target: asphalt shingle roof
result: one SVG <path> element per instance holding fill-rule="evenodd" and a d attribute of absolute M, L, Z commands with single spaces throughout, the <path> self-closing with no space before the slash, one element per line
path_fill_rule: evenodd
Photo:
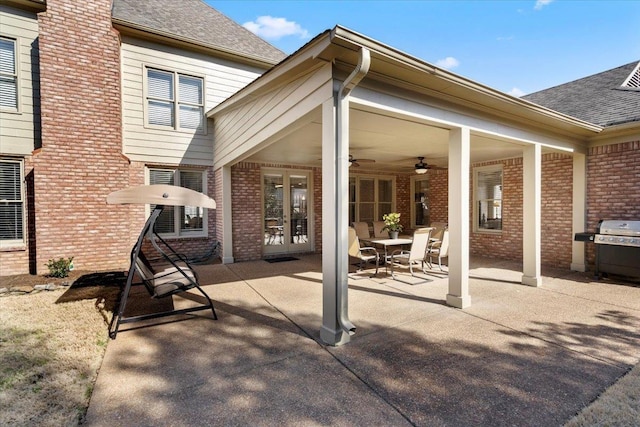
<path fill-rule="evenodd" d="M 603 127 L 631 122 L 640 121 L 640 89 L 626 89 L 621 86 L 639 63 L 637 61 L 606 71 L 521 97 L 526 100 L 571 116 Z"/>
<path fill-rule="evenodd" d="M 239 55 L 255 58 L 259 58 L 272 63 L 277 63 L 287 56 L 281 51 L 200 0 L 113 0 L 112 18 L 148 28 L 151 32 L 168 33 L 182 39 L 192 40 L 204 45 L 233 52 Z"/>

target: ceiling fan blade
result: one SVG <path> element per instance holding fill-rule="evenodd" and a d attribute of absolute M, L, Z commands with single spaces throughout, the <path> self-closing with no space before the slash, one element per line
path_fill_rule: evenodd
<path fill-rule="evenodd" d="M 356 161 L 360 162 L 361 163 L 375 163 L 375 160 L 371 159 L 357 159 Z"/>
<path fill-rule="evenodd" d="M 352 166 L 357 167 L 358 167 L 361 165 L 357 162 L 359 161 L 353 160 L 351 162 Z"/>

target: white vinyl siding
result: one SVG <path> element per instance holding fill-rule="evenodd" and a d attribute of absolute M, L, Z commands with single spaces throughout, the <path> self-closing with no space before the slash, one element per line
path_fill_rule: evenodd
<path fill-rule="evenodd" d="M 205 208 L 189 206 L 166 206 L 156 223 L 156 230 L 162 235 L 166 237 L 200 237 L 207 236 L 207 211 Z M 162 168 L 148 168 L 148 180 L 149 184 L 160 184 L 175 185 L 191 189 L 202 193 L 206 187 L 206 172 L 201 170 L 178 169 Z M 149 209 L 154 209 L 155 205 L 151 205 Z"/>
<path fill-rule="evenodd" d="M 14 246 L 24 244 L 24 211 L 23 164 L 21 161 L 0 159 L 0 247 Z"/>
<path fill-rule="evenodd" d="M 199 121 L 206 112 L 245 86 L 259 76 L 264 70 L 197 53 L 186 51 L 128 37 L 123 37 L 121 52 L 122 66 L 124 154 L 132 160 L 148 163 L 184 164 L 203 166 L 213 165 L 213 135 L 205 119 L 200 126 L 205 130 L 195 130 L 197 115 Z M 178 84 L 177 91 L 183 95 L 178 100 L 181 122 L 175 122 L 174 127 L 146 125 L 147 94 L 145 86 L 148 68 L 175 73 L 184 77 Z M 194 86 L 195 81 L 189 77 L 203 78 L 201 90 Z"/>
<path fill-rule="evenodd" d="M 39 75 L 38 52 L 38 28 L 37 17 L 35 13 L 12 8 L 4 5 L 0 5 L 0 39 L 2 43 L 0 89 L 2 101 L 0 107 L 0 130 L 1 150 L 2 154 L 23 156 L 31 154 L 35 148 L 40 147 L 40 118 L 38 113 L 39 109 Z M 13 65 L 10 64 L 14 55 Z M 13 55 L 10 51 L 13 46 Z"/>

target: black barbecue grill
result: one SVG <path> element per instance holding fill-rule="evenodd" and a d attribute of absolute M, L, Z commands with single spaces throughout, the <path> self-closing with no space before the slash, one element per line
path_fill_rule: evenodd
<path fill-rule="evenodd" d="M 601 220 L 598 225 L 597 233 L 594 236 L 593 240 L 596 252 L 595 273 L 598 277 L 607 273 L 624 276 L 640 278 L 640 221 Z M 575 239 L 578 240 L 577 234 Z"/>

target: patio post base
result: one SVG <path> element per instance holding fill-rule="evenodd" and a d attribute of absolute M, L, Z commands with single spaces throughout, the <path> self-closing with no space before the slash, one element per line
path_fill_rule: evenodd
<path fill-rule="evenodd" d="M 542 282 L 542 278 L 540 276 L 536 277 L 528 276 L 524 275 L 523 274 L 521 283 L 528 286 L 537 287 L 541 286 Z"/>
<path fill-rule="evenodd" d="M 446 301 L 447 305 L 457 308 L 463 309 L 471 306 L 471 299 L 469 295 L 463 296 L 459 296 L 451 294 L 447 294 Z"/>
<path fill-rule="evenodd" d="M 326 344 L 334 346 L 339 346 L 350 342 L 350 334 L 340 329 L 336 330 L 331 329 L 323 325 L 320 330 L 320 337 L 322 341 Z"/>

